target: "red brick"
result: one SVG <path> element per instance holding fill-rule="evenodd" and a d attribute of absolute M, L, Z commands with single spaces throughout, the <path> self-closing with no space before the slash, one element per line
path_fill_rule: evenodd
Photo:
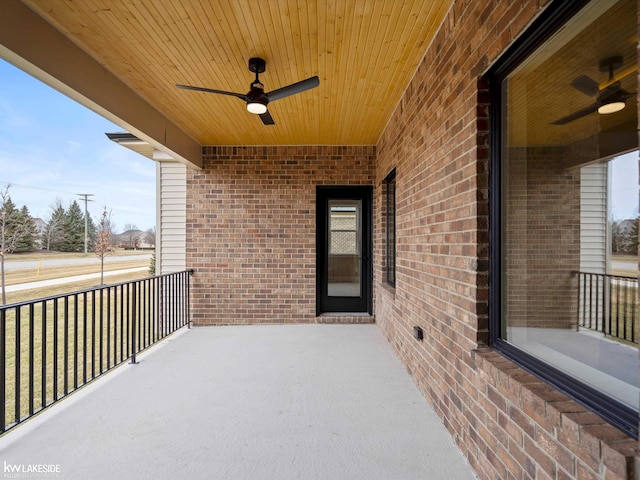
<path fill-rule="evenodd" d="M 638 441 L 632 439 L 624 438 L 617 441 L 615 440 L 603 441 L 602 448 L 602 454 L 604 466 L 607 470 L 607 475 L 614 475 L 620 478 L 633 478 L 635 470 L 635 463 L 636 459 L 640 454 L 640 446 Z"/>
<path fill-rule="evenodd" d="M 576 471 L 575 461 L 575 456 L 569 451 L 559 442 L 557 440 L 541 429 L 536 429 L 536 437 L 537 445 L 556 461 L 558 465 L 571 475 L 574 475 Z"/>

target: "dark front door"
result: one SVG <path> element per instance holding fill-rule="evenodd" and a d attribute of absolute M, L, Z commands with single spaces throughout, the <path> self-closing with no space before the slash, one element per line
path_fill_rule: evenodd
<path fill-rule="evenodd" d="M 336 312 L 357 312 L 372 313 L 372 266 L 371 215 L 372 186 L 333 186 L 317 188 L 317 313 Z"/>

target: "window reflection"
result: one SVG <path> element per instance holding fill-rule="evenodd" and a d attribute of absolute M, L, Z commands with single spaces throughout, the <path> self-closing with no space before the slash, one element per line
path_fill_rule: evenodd
<path fill-rule="evenodd" d="M 624 0 L 616 2 L 594 1 L 557 34 L 509 75 L 503 84 L 502 217 L 502 338 L 521 349 L 637 410 L 640 390 L 638 383 L 637 270 L 626 275 L 618 268 L 613 250 L 616 225 L 612 212 L 612 199 L 619 194 L 611 182 L 613 164 L 624 156 L 638 160 L 637 107 L 637 20 L 635 0 Z M 623 109 L 607 114 L 598 113 L 599 107 L 614 101 L 623 103 Z M 636 249 L 628 254 L 629 262 L 637 264 L 637 207 L 628 220 L 635 221 Z M 637 206 L 637 190 L 630 195 Z M 633 175 L 637 186 L 637 169 Z"/>

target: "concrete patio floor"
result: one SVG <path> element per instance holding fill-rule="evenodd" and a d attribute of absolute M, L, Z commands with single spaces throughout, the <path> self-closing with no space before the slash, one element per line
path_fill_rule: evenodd
<path fill-rule="evenodd" d="M 4 462 L 4 478 L 107 479 L 203 479 L 212 480 L 363 479 L 406 480 L 471 479 L 475 476 L 435 414 L 423 398 L 375 325 L 277 325 L 255 326 L 205 327 L 184 330 L 140 357 L 138 365 L 126 365 L 0 438 L 0 461 Z M 59 474 L 42 473 L 7 477 L 7 466 L 54 465 Z"/>

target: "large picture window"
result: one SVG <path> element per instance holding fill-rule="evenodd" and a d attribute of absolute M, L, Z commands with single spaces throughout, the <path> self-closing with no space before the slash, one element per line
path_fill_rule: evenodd
<path fill-rule="evenodd" d="M 638 203 L 637 0 L 555 1 L 488 75 L 492 92 L 491 239 L 490 327 L 493 346 L 637 438 L 639 399 L 637 249 Z M 632 186 L 617 187 L 613 177 L 634 179 Z M 628 240 L 625 248 L 615 246 L 624 234 Z"/>

